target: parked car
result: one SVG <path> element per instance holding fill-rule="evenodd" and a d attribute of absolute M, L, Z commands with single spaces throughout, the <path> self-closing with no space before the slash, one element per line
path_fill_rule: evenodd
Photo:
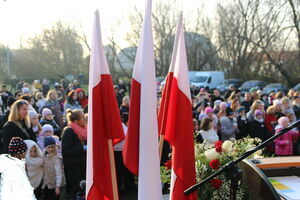
<path fill-rule="evenodd" d="M 282 92 L 287 93 L 288 89 L 284 84 L 278 83 L 272 83 L 268 84 L 265 88 L 264 86 L 262 93 L 265 94 L 270 94 L 271 92 L 275 92 L 284 91 Z"/>
<path fill-rule="evenodd" d="M 198 88 L 203 88 L 208 87 L 209 89 L 213 89 L 217 87 L 217 85 L 218 85 L 224 81 L 224 72 L 222 71 L 190 71 L 189 73 L 189 77 L 191 86 L 194 86 Z"/>
<path fill-rule="evenodd" d="M 238 79 L 226 79 L 225 81 L 216 87 L 220 92 L 222 94 L 223 94 L 228 90 L 230 85 L 234 85 L 236 87 L 234 88 L 239 88 L 241 86 L 242 82 L 242 80 Z"/>
<path fill-rule="evenodd" d="M 243 83 L 239 89 L 240 89 L 242 93 L 248 92 L 251 88 L 254 88 L 258 90 L 258 89 L 262 90 L 267 84 L 266 82 L 258 80 L 249 80 L 251 81 L 247 81 Z"/>
<path fill-rule="evenodd" d="M 295 87 L 294 85 L 294 90 L 300 92 L 300 83 L 298 83 Z"/>

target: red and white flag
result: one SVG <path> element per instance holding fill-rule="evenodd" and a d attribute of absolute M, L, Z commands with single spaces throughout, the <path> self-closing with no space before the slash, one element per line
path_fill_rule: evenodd
<path fill-rule="evenodd" d="M 152 1 L 148 0 L 147 3 L 145 16 L 135 62 L 132 81 L 131 92 L 131 97 L 128 128 L 123 153 L 124 164 L 131 172 L 138 176 L 138 200 L 161 200 L 162 198 L 158 145 L 157 105 L 156 83 L 155 76 L 154 45 L 153 42 L 151 18 L 151 7 Z"/>
<path fill-rule="evenodd" d="M 172 148 L 172 163 L 170 196 L 170 200 L 197 200 L 197 194 L 193 193 L 188 196 L 184 196 L 184 190 L 195 184 L 196 182 L 195 162 L 194 145 L 192 108 L 192 104 L 190 90 L 187 61 L 183 26 L 182 17 L 180 17 L 178 24 L 179 31 L 177 31 L 178 37 L 178 46 L 176 49 L 175 55 L 174 76 L 172 80 L 172 85 L 170 93 L 169 106 L 167 114 L 168 118 L 167 117 L 165 139 L 168 141 Z"/>
<path fill-rule="evenodd" d="M 111 169 L 114 168 L 110 163 L 109 147 L 108 140 L 112 140 L 113 145 L 124 139 L 124 135 L 120 116 L 113 87 L 112 79 L 109 70 L 102 44 L 99 15 L 99 11 L 95 11 L 95 16 L 90 61 L 89 84 L 88 122 L 87 166 L 86 195 L 87 200 L 110 200 L 117 199 L 113 192 Z"/>
<path fill-rule="evenodd" d="M 165 80 L 165 82 L 164 89 L 163 89 L 161 102 L 159 110 L 158 118 L 159 132 L 160 135 L 165 135 L 166 124 L 168 112 L 170 98 L 170 94 L 172 86 L 174 71 L 176 56 L 178 45 L 178 40 L 180 28 L 178 27 L 182 26 L 182 16 L 181 14 L 179 18 L 179 22 L 177 25 L 177 31 L 175 37 L 173 48 L 172 56 L 168 74 Z"/>

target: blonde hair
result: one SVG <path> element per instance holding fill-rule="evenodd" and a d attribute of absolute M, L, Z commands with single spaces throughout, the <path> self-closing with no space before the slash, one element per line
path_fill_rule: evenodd
<path fill-rule="evenodd" d="M 35 95 L 35 99 L 38 100 L 43 99 L 43 95 L 42 92 L 37 92 Z"/>
<path fill-rule="evenodd" d="M 259 105 L 265 106 L 264 105 L 264 104 L 260 99 L 259 101 L 258 99 L 254 101 L 250 108 L 253 112 L 257 109 Z"/>
<path fill-rule="evenodd" d="M 24 104 L 28 106 L 28 102 L 24 100 L 18 100 L 12 105 L 11 109 L 8 119 L 8 121 L 14 122 L 16 124 L 20 126 L 21 126 L 20 122 L 21 120 L 19 115 L 19 111 L 22 106 L 23 104 L 24 106 Z M 25 126 L 26 124 L 27 128 L 30 128 L 31 126 L 31 125 L 29 116 L 28 113 L 24 120 L 25 122 Z"/>
<path fill-rule="evenodd" d="M 290 105 L 291 102 L 289 98 L 285 96 L 285 97 L 282 98 L 281 101 L 282 104 L 287 103 Z"/>
<path fill-rule="evenodd" d="M 268 116 L 269 115 L 274 115 L 275 113 L 275 108 L 272 104 L 272 106 L 269 106 L 266 112 Z"/>
<path fill-rule="evenodd" d="M 58 94 L 57 93 L 55 90 L 49 90 L 47 94 L 47 98 L 45 99 L 50 100 L 51 100 L 51 95 L 54 93 Z"/>

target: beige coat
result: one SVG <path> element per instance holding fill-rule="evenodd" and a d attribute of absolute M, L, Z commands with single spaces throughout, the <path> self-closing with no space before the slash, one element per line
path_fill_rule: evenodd
<path fill-rule="evenodd" d="M 57 187 L 62 187 L 63 185 L 63 169 L 62 160 L 57 154 L 57 153 L 50 154 L 46 154 L 44 151 L 44 168 L 43 183 L 42 188 L 44 189 L 47 185 L 48 189 L 53 189 Z"/>

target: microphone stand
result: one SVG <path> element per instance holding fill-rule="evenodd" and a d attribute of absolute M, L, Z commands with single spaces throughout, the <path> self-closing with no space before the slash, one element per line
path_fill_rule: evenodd
<path fill-rule="evenodd" d="M 295 128 L 300 126 L 300 119 L 292 124 L 287 128 L 285 128 L 281 130 L 276 134 L 263 142 L 259 145 L 252 149 L 246 152 L 238 158 L 229 162 L 223 166 L 217 171 L 203 180 L 199 183 L 197 183 L 186 190 L 185 189 L 184 193 L 186 196 L 190 194 L 215 177 L 224 172 L 228 175 L 230 180 L 231 180 L 231 187 L 230 198 L 231 200 L 235 200 L 236 198 L 236 192 L 238 188 L 238 182 L 242 177 L 242 170 L 237 167 L 237 164 L 252 154 L 261 149 L 265 147 L 278 138 L 289 131 Z"/>

